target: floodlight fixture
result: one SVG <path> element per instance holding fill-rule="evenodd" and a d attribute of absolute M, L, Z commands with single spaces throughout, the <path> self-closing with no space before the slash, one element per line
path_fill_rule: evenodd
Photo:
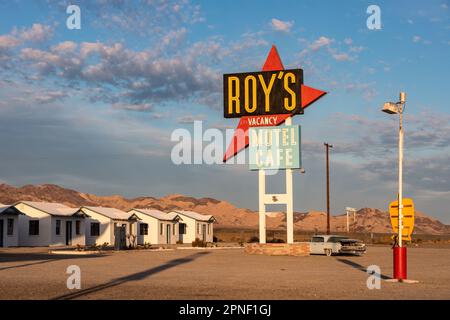
<path fill-rule="evenodd" d="M 398 107 L 397 103 L 389 102 L 385 102 L 382 111 L 389 114 L 398 114 L 399 112 L 399 105 Z"/>

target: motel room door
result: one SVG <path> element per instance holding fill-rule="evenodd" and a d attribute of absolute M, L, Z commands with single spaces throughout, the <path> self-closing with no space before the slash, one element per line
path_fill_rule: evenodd
<path fill-rule="evenodd" d="M 167 244 L 170 244 L 171 242 L 171 229 L 170 224 L 167 224 L 166 227 L 166 240 Z"/>
<path fill-rule="evenodd" d="M 72 245 L 72 221 L 66 221 L 66 245 Z"/>
<path fill-rule="evenodd" d="M 3 219 L 0 219 L 0 247 L 3 247 L 3 236 L 4 228 Z"/>
<path fill-rule="evenodd" d="M 180 243 L 184 243 L 183 239 L 184 235 L 185 233 L 186 235 L 186 224 L 182 223 L 177 224 L 179 225 L 179 238 L 178 240 L 182 242 Z"/>
<path fill-rule="evenodd" d="M 202 238 L 203 242 L 206 242 L 206 224 L 203 224 L 202 227 Z"/>

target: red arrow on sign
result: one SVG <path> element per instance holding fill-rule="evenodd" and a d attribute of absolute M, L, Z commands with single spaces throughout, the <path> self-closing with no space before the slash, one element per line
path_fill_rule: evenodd
<path fill-rule="evenodd" d="M 223 163 L 234 156 L 249 145 L 249 138 L 248 133 L 249 127 L 266 126 L 277 126 L 285 122 L 286 119 L 292 116 L 292 114 L 281 114 L 277 115 L 249 116 L 242 116 L 230 144 L 227 149 L 223 159 Z M 302 108 L 306 108 L 314 102 L 326 94 L 326 92 L 303 85 L 301 85 L 301 98 Z M 262 71 L 274 71 L 285 70 L 281 60 L 281 59 L 275 46 L 273 45 L 263 66 Z"/>

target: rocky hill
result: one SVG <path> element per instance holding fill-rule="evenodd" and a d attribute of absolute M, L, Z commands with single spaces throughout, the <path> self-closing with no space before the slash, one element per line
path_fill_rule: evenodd
<path fill-rule="evenodd" d="M 0 184 L 0 203 L 11 204 L 21 200 L 56 202 L 75 207 L 85 205 L 107 206 L 127 210 L 134 208 L 143 208 L 152 207 L 164 211 L 180 209 L 196 211 L 200 213 L 213 214 L 216 218 L 220 227 L 258 228 L 258 213 L 251 210 L 237 207 L 226 201 L 209 198 L 195 198 L 177 194 L 167 196 L 160 198 L 148 196 L 129 199 L 119 195 L 105 196 L 100 196 L 84 193 L 54 185 L 47 184 L 43 185 L 28 185 L 17 187 Z M 350 230 L 360 232 L 391 233 L 391 228 L 388 214 L 377 209 L 369 208 L 361 208 L 356 215 L 356 220 L 353 224 L 353 216 L 350 220 Z M 326 213 L 317 211 L 312 211 L 303 213 L 296 212 L 294 218 L 294 225 L 296 229 L 308 231 L 324 231 L 326 224 Z M 450 227 L 431 217 L 421 212 L 416 212 L 415 233 L 438 234 L 450 234 Z M 267 218 L 267 227 L 275 229 L 285 228 L 285 215 L 281 213 L 271 213 Z M 330 226 L 333 231 L 346 231 L 346 214 L 331 216 Z"/>

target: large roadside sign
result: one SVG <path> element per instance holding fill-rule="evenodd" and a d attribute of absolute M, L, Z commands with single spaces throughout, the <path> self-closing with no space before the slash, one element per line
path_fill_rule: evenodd
<path fill-rule="evenodd" d="M 300 126 L 296 125 L 292 125 L 288 126 L 250 128 L 250 147 L 249 152 L 250 166 L 250 170 L 258 170 L 262 169 L 266 170 L 287 169 L 297 169 L 301 168 L 300 146 L 301 144 L 300 137 Z"/>
<path fill-rule="evenodd" d="M 301 86 L 303 83 L 303 72 L 300 68 L 290 70 L 266 71 L 245 73 L 227 74 L 223 74 L 224 118 L 239 118 L 243 116 L 254 116 L 284 114 L 303 114 L 301 95 Z"/>
<path fill-rule="evenodd" d="M 254 127 L 282 125 L 287 119 L 295 115 L 303 113 L 306 108 L 325 95 L 327 92 L 303 85 L 303 69 L 295 69 L 285 70 L 275 46 L 272 46 L 261 72 L 254 72 L 227 74 L 223 76 L 224 118 L 240 118 L 239 124 L 222 160 L 225 162 L 247 147 L 249 143 L 249 128 Z"/>
<path fill-rule="evenodd" d="M 415 212 L 413 200 L 409 198 L 403 198 L 402 203 L 403 201 L 403 208 L 402 213 L 403 217 L 402 222 L 403 227 L 402 232 L 402 240 L 411 241 L 411 236 L 413 232 L 414 228 L 414 216 Z M 399 220 L 398 218 L 399 214 L 398 205 L 398 201 L 394 201 L 390 203 L 389 208 L 390 219 L 392 227 L 394 233 L 398 234 L 398 230 Z"/>
<path fill-rule="evenodd" d="M 240 118 L 239 124 L 225 153 L 223 160 L 225 162 L 250 145 L 249 156 L 251 170 L 258 170 L 259 233 L 259 243 L 266 243 L 266 204 L 286 204 L 286 219 L 287 243 L 294 244 L 294 220 L 293 209 L 294 205 L 293 178 L 293 169 L 301 169 L 300 150 L 300 127 L 292 124 L 292 117 L 297 114 L 302 114 L 304 109 L 326 94 L 326 92 L 303 85 L 303 69 L 295 69 L 285 70 L 275 46 L 272 46 L 261 72 L 254 72 L 223 74 L 224 118 Z M 285 169 L 286 193 L 266 194 L 266 170 Z M 286 126 L 281 126 L 284 122 Z"/>

